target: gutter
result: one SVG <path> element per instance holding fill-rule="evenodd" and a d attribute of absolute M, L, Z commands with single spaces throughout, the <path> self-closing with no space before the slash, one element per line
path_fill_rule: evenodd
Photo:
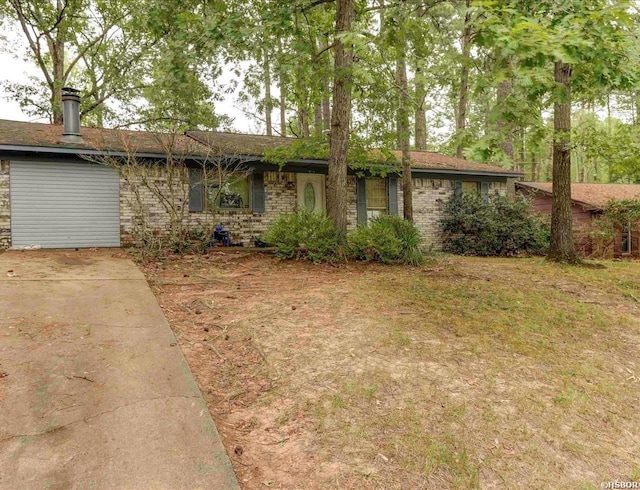
<path fill-rule="evenodd" d="M 69 148 L 47 147 L 33 146 L 11 145 L 0 145 L 0 152 L 6 151 L 11 152 L 29 153 L 52 154 L 77 155 L 100 155 L 116 157 L 127 157 L 132 154 L 122 151 L 96 150 L 81 148 Z M 163 159 L 167 158 L 165 153 L 134 152 L 133 156 L 144 158 Z M 206 160 L 207 157 L 191 155 L 187 155 L 183 157 L 190 160 Z"/>

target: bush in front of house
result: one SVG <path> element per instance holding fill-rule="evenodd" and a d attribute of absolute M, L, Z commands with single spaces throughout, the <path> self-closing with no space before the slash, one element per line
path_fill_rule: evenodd
<path fill-rule="evenodd" d="M 264 241 L 270 245 L 275 247 L 277 256 L 281 258 L 293 258 L 297 257 L 306 258 L 314 262 L 331 261 L 335 260 L 344 241 L 342 234 L 334 228 L 333 221 L 323 214 L 304 210 L 297 213 L 280 215 L 271 223 L 264 237 Z"/>
<path fill-rule="evenodd" d="M 402 263 L 408 265 L 418 265 L 424 263 L 424 255 L 420 247 L 420 234 L 418 230 L 412 223 L 397 216 L 383 215 L 373 218 L 368 225 L 359 227 L 347 236 L 347 254 L 356 260 L 377 261 L 388 264 L 393 263 Z"/>
<path fill-rule="evenodd" d="M 540 255 L 546 253 L 549 245 L 550 229 L 543 219 L 531 212 L 530 202 L 522 196 L 504 196 L 496 194 L 489 196 L 482 196 L 478 193 L 465 193 L 459 196 L 454 196 L 444 207 L 445 218 L 440 222 L 443 233 L 443 251 L 463 255 L 496 256 L 511 256 L 521 254 Z"/>
<path fill-rule="evenodd" d="M 372 219 L 368 226 L 360 226 L 346 236 L 335 229 L 332 220 L 324 215 L 307 211 L 301 211 L 297 213 L 281 215 L 272 222 L 264 237 L 264 242 L 275 247 L 277 256 L 281 258 L 302 258 L 318 262 L 334 261 L 346 258 L 365 261 L 377 261 L 388 264 L 397 263 L 416 265 L 424 263 L 424 255 L 420 248 L 420 233 L 413 224 L 396 216 L 385 215 Z"/>

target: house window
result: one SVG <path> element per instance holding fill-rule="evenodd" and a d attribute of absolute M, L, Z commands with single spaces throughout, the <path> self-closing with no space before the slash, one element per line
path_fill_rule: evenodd
<path fill-rule="evenodd" d="M 632 242 L 631 223 L 629 223 L 623 228 L 622 232 L 621 251 L 624 254 L 631 254 L 632 250 Z"/>
<path fill-rule="evenodd" d="M 366 178 L 366 195 L 367 217 L 369 219 L 374 218 L 381 215 L 387 211 L 387 197 L 386 180 L 382 178 Z"/>
<path fill-rule="evenodd" d="M 478 192 L 479 190 L 479 183 L 477 182 L 463 181 L 462 184 L 462 192 L 465 193 L 471 193 Z"/>
<path fill-rule="evenodd" d="M 250 182 L 248 177 L 236 175 L 231 175 L 226 177 L 224 182 L 221 186 L 219 182 L 207 183 L 205 187 L 205 202 L 208 209 L 234 209 L 238 210 L 250 208 Z"/>

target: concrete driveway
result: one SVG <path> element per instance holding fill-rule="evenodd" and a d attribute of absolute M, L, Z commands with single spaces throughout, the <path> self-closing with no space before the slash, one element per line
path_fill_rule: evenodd
<path fill-rule="evenodd" d="M 132 488 L 180 488 L 237 489 L 238 484 L 212 419 L 170 328 L 143 275 L 130 260 L 105 253 L 75 252 L 8 252 L 0 255 L 0 488 Z"/>

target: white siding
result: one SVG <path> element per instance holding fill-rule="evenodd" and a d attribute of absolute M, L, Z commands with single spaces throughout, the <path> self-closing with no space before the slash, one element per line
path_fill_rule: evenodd
<path fill-rule="evenodd" d="M 120 245 L 119 206 L 119 179 L 117 170 L 100 165 L 89 163 L 27 162 L 17 161 L 11 162 L 10 181 L 11 222 L 12 246 L 17 247 L 38 245 L 47 248 L 116 247 Z"/>

